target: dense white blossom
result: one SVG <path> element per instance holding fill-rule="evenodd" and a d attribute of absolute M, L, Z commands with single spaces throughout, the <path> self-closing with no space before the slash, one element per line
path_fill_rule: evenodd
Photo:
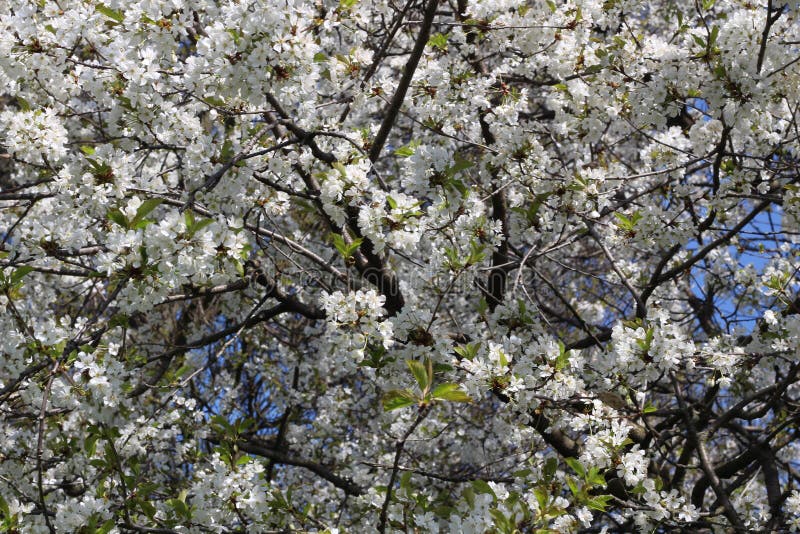
<path fill-rule="evenodd" d="M 0 1 L 0 469 L 0 532 L 501 532 L 779 532 L 800 530 L 798 415 L 800 335 L 800 60 L 798 2 L 575 0 L 565 1 L 315 0 Z"/>

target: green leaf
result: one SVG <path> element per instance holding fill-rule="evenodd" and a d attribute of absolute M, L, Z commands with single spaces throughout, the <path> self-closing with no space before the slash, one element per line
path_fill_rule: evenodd
<path fill-rule="evenodd" d="M 34 268 L 27 265 L 17 267 L 11 275 L 9 281 L 11 286 L 15 285 L 22 280 L 22 278 L 34 270 Z"/>
<path fill-rule="evenodd" d="M 124 14 L 120 11 L 112 9 L 108 7 L 103 4 L 97 4 L 95 8 L 97 12 L 98 12 L 111 19 L 118 23 L 122 23 L 124 19 Z"/>
<path fill-rule="evenodd" d="M 346 243 L 343 235 L 335 233 L 331 233 L 330 236 L 338 252 L 342 255 L 344 259 L 349 259 L 359 248 L 363 242 L 363 238 L 354 239 L 350 244 Z"/>
<path fill-rule="evenodd" d="M 625 230 L 632 229 L 632 225 L 631 221 L 628 217 L 621 213 L 615 211 L 614 215 L 618 221 L 617 226 Z"/>
<path fill-rule="evenodd" d="M 540 487 L 534 488 L 534 495 L 539 506 L 540 510 L 544 510 L 547 508 L 547 504 L 549 500 L 549 495 L 546 489 Z"/>
<path fill-rule="evenodd" d="M 719 26 L 715 25 L 716 26 L 713 26 L 709 36 L 708 43 L 708 47 L 710 48 L 714 46 L 716 42 L 716 40 L 719 34 Z"/>
<path fill-rule="evenodd" d="M 184 219 L 187 230 L 189 230 L 194 226 L 195 222 L 195 218 L 193 214 L 191 209 L 187 209 L 184 213 Z"/>
<path fill-rule="evenodd" d="M 457 154 L 456 154 L 454 158 L 454 164 L 446 169 L 445 172 L 451 177 L 458 173 L 470 168 L 474 166 L 474 163 L 462 158 Z"/>
<path fill-rule="evenodd" d="M 96 449 L 96 445 L 99 438 L 99 434 L 90 434 L 84 441 L 84 451 L 86 452 L 86 456 L 90 458 L 95 455 Z"/>
<path fill-rule="evenodd" d="M 433 382 L 433 376 L 434 376 L 432 360 L 428 357 L 426 357 L 425 360 L 426 371 L 428 379 L 428 389 L 429 389 Z"/>
<path fill-rule="evenodd" d="M 471 361 L 475 358 L 480 347 L 480 342 L 476 343 L 468 343 L 465 345 L 459 345 L 454 348 L 454 352 L 462 358 Z"/>
<path fill-rule="evenodd" d="M 648 403 L 643 409 L 642 412 L 643 414 L 647 414 L 656 412 L 658 409 L 657 407 L 653 405 Z"/>
<path fill-rule="evenodd" d="M 433 369 L 434 373 L 443 373 L 448 372 L 453 370 L 454 368 L 453 366 L 445 363 L 438 363 L 438 362 L 433 364 Z"/>
<path fill-rule="evenodd" d="M 574 478 L 570 477 L 566 477 L 566 481 L 568 486 L 570 490 L 574 496 L 578 496 L 580 493 L 580 491 Z"/>
<path fill-rule="evenodd" d="M 2 517 L 7 519 L 10 515 L 10 510 L 9 506 L 4 498 L 0 494 L 0 513 L 2 513 Z"/>
<path fill-rule="evenodd" d="M 331 233 L 330 236 L 336 249 L 343 255 L 346 247 L 346 243 L 342 235 L 337 233 Z"/>
<path fill-rule="evenodd" d="M 417 360 L 407 360 L 406 362 L 420 388 L 423 392 L 427 390 L 431 383 L 425 363 Z M 431 360 L 426 359 L 428 363 Z"/>
<path fill-rule="evenodd" d="M 476 480 L 472 482 L 473 489 L 478 493 L 483 494 L 489 494 L 496 498 L 496 494 L 491 487 L 486 481 L 482 480 Z"/>
<path fill-rule="evenodd" d="M 104 171 L 106 167 L 105 164 L 99 163 L 95 160 L 91 158 L 87 158 L 86 162 L 87 161 L 93 169 L 94 172 L 99 173 Z"/>
<path fill-rule="evenodd" d="M 558 459 L 555 457 L 549 457 L 544 466 L 543 471 L 544 479 L 547 481 L 551 480 L 554 477 L 558 467 L 559 463 Z"/>
<path fill-rule="evenodd" d="M 192 231 L 193 236 L 206 227 L 215 222 L 215 220 L 211 218 L 206 218 L 199 221 L 192 226 Z"/>
<path fill-rule="evenodd" d="M 194 214 L 189 210 L 184 211 L 184 217 L 187 230 L 186 231 L 186 237 L 190 239 L 203 229 L 216 221 L 211 218 L 207 218 L 199 220 L 195 219 Z"/>
<path fill-rule="evenodd" d="M 401 489 L 405 491 L 406 493 L 410 495 L 412 491 L 411 480 L 413 474 L 409 471 L 405 471 L 400 477 L 399 484 Z"/>
<path fill-rule="evenodd" d="M 85 145 L 81 145 L 80 149 L 86 156 L 93 155 L 95 152 L 95 148 L 91 146 Z"/>
<path fill-rule="evenodd" d="M 16 96 L 16 100 L 18 105 L 22 111 L 30 111 L 32 108 L 30 103 L 24 98 L 20 96 Z"/>
<path fill-rule="evenodd" d="M 467 403 L 472 401 L 471 397 L 463 391 L 461 390 L 459 385 L 454 383 L 443 383 L 432 390 L 432 398 L 454 402 L 463 402 Z"/>
<path fill-rule="evenodd" d="M 467 265 L 473 265 L 478 263 L 485 259 L 486 255 L 485 250 L 485 246 L 477 240 L 473 239 L 470 243 L 470 252 L 466 262 Z"/>
<path fill-rule="evenodd" d="M 607 505 L 614 498 L 610 495 L 599 495 L 588 499 L 586 503 L 587 507 L 593 510 L 602 512 L 606 511 Z"/>
<path fill-rule="evenodd" d="M 462 197 L 466 197 L 469 190 L 467 186 L 460 180 L 456 179 L 452 179 L 447 182 L 447 184 L 457 190 L 462 196 Z"/>
<path fill-rule="evenodd" d="M 503 349 L 499 349 L 498 353 L 499 357 L 499 363 L 501 367 L 508 367 L 509 362 L 507 357 Z"/>
<path fill-rule="evenodd" d="M 384 411 L 390 411 L 414 405 L 418 403 L 419 399 L 411 392 L 407 390 L 389 390 L 384 396 L 382 400 Z"/>
<path fill-rule="evenodd" d="M 221 150 L 219 159 L 221 163 L 228 163 L 235 156 L 234 152 L 233 143 L 230 139 L 226 139 L 223 144 Z"/>
<path fill-rule="evenodd" d="M 640 349 L 645 353 L 647 353 L 651 347 L 654 336 L 654 327 L 650 327 L 646 329 L 644 338 L 638 338 L 635 340 Z"/>
<path fill-rule="evenodd" d="M 116 525 L 116 521 L 112 518 L 105 521 L 95 532 L 95 534 L 106 534 L 113 530 Z"/>
<path fill-rule="evenodd" d="M 157 512 L 156 507 L 152 503 L 147 500 L 142 499 L 139 503 L 140 509 L 148 518 L 152 520 Z"/>
<path fill-rule="evenodd" d="M 489 512 L 493 519 L 493 523 L 495 528 L 499 529 L 499 532 L 513 532 L 513 525 L 509 519 L 498 509 L 491 509 Z"/>
<path fill-rule="evenodd" d="M 387 196 L 386 200 L 391 210 L 392 209 L 397 209 L 398 205 L 397 201 L 390 196 Z"/>
<path fill-rule="evenodd" d="M 475 502 L 475 494 L 474 490 L 470 487 L 466 487 L 461 491 L 461 496 L 470 508 L 474 508 Z"/>
<path fill-rule="evenodd" d="M 133 220 L 131 223 L 132 225 L 144 220 L 144 218 L 163 202 L 163 199 L 158 198 L 154 198 L 145 200 L 139 207 Z"/>
<path fill-rule="evenodd" d="M 415 152 L 416 147 L 420 146 L 420 141 L 411 141 L 411 142 L 395 150 L 394 154 L 399 157 L 408 157 L 412 156 Z"/>
<path fill-rule="evenodd" d="M 566 350 L 564 343 L 559 340 L 558 342 L 559 348 L 559 355 L 556 359 L 555 363 L 555 367 L 556 371 L 561 371 L 569 366 L 570 358 L 571 351 Z"/>
<path fill-rule="evenodd" d="M 488 312 L 488 301 L 484 298 L 486 297 L 481 296 L 476 307 L 476 310 L 481 317 L 485 317 L 487 310 Z"/>
<path fill-rule="evenodd" d="M 222 108 L 226 107 L 226 102 L 218 96 L 212 96 L 208 96 L 204 98 L 205 102 L 215 107 Z"/>
<path fill-rule="evenodd" d="M 396 357 L 387 357 L 388 352 L 382 345 L 369 343 L 367 346 L 365 352 L 365 358 L 358 364 L 361 366 L 372 367 L 370 368 L 380 369 L 389 363 L 396 361 Z"/>
<path fill-rule="evenodd" d="M 448 264 L 452 270 L 456 270 L 462 266 L 458 251 L 454 248 L 450 247 L 446 247 L 444 251 L 446 256 L 448 260 Z"/>
<path fill-rule="evenodd" d="M 345 249 L 344 254 L 345 258 L 350 258 L 359 248 L 363 242 L 365 238 L 357 238 L 352 241 Z"/>
<path fill-rule="evenodd" d="M 598 486 L 605 487 L 606 485 L 605 477 L 601 474 L 599 469 L 596 467 L 591 467 L 587 476 L 586 480 L 590 485 L 594 486 Z"/>
<path fill-rule="evenodd" d="M 108 212 L 107 217 L 113 222 L 125 229 L 129 229 L 129 224 L 127 219 L 125 215 L 121 211 L 117 209 L 113 209 Z"/>
<path fill-rule="evenodd" d="M 621 213 L 615 212 L 614 214 L 617 219 L 617 226 L 626 232 L 630 232 L 634 231 L 636 225 L 643 217 L 640 212 L 637 211 L 631 214 L 630 218 Z"/>
<path fill-rule="evenodd" d="M 582 465 L 576 458 L 565 458 L 565 461 L 573 471 L 575 471 L 582 479 L 585 478 L 586 474 L 585 468 Z"/>
<path fill-rule="evenodd" d="M 427 42 L 427 45 L 437 49 L 443 51 L 447 49 L 448 37 L 446 34 L 436 33 L 431 35 Z"/>
<path fill-rule="evenodd" d="M 179 378 L 187 374 L 193 368 L 191 365 L 185 364 L 177 369 L 175 372 L 175 378 Z"/>
<path fill-rule="evenodd" d="M 140 220 L 130 223 L 132 224 L 131 229 L 138 230 L 142 230 L 146 228 L 153 221 L 151 221 L 147 219 L 143 219 L 145 220 Z"/>
<path fill-rule="evenodd" d="M 242 35 L 238 30 L 234 29 L 226 29 L 225 31 L 229 34 L 230 34 L 234 41 L 234 44 L 238 45 L 241 39 Z"/>

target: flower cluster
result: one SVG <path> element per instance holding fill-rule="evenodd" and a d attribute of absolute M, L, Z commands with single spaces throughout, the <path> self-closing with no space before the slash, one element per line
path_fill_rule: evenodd
<path fill-rule="evenodd" d="M 491 532 L 778 531 L 800 529 L 798 409 L 800 326 L 800 82 L 798 2 L 575 0 L 535 3 L 524 0 L 420 0 L 399 6 L 390 1 L 122 0 L 0 1 L 0 436 L 0 531 L 21 532 Z"/>

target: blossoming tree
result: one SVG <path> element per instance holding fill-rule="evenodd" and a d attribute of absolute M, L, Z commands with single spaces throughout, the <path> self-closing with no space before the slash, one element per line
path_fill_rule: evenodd
<path fill-rule="evenodd" d="M 0 532 L 161 532 L 782 532 L 800 528 L 800 28 L 797 1 L 465 0 L 103 0 L 19 0 L 0 7 Z"/>

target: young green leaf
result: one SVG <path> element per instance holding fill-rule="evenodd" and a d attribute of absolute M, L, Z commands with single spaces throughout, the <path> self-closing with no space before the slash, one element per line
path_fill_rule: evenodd
<path fill-rule="evenodd" d="M 411 392 L 407 390 L 391 390 L 385 394 L 382 400 L 384 411 L 390 411 L 414 405 L 418 403 L 419 399 Z"/>
<path fill-rule="evenodd" d="M 9 280 L 12 287 L 22 280 L 22 278 L 34 270 L 33 266 L 23 265 L 24 266 L 17 267 L 11 275 Z"/>
<path fill-rule="evenodd" d="M 544 479 L 547 481 L 551 480 L 554 477 L 558 467 L 559 463 L 558 459 L 554 457 L 550 457 L 546 462 L 543 471 Z"/>
<path fill-rule="evenodd" d="M 581 478 L 585 478 L 586 474 L 585 468 L 582 465 L 576 458 L 565 458 L 565 461 L 573 471 L 575 471 Z"/>
<path fill-rule="evenodd" d="M 434 33 L 428 40 L 427 45 L 437 49 L 443 51 L 447 49 L 448 37 L 446 34 L 438 33 Z"/>
<path fill-rule="evenodd" d="M 472 402 L 471 398 L 468 394 L 461 390 L 459 385 L 454 383 L 445 383 L 439 385 L 432 390 L 432 398 L 442 400 L 453 402 L 461 402 L 465 403 Z"/>
<path fill-rule="evenodd" d="M 453 349 L 456 354 L 462 358 L 471 361 L 475 358 L 480 347 L 480 342 L 476 343 L 468 343 L 464 345 L 458 345 Z"/>
<path fill-rule="evenodd" d="M 610 495 L 600 495 L 589 498 L 586 503 L 587 507 L 593 510 L 602 512 L 606 511 L 607 506 L 609 502 L 614 498 Z"/>
<path fill-rule="evenodd" d="M 496 494 L 489 484 L 484 480 L 479 479 L 472 482 L 472 486 L 477 493 L 482 494 L 487 494 L 491 495 L 496 498 Z"/>
<path fill-rule="evenodd" d="M 125 229 L 129 229 L 129 223 L 126 217 L 120 210 L 116 209 L 111 209 L 107 215 L 108 219 Z"/>
<path fill-rule="evenodd" d="M 454 158 L 454 163 L 445 170 L 445 172 L 448 176 L 452 177 L 456 174 L 470 168 L 475 165 L 471 161 L 461 158 L 457 153 Z"/>
<path fill-rule="evenodd" d="M 195 218 L 193 214 L 191 209 L 187 209 L 184 213 L 184 221 L 187 228 L 187 230 L 189 230 L 194 226 L 195 222 Z"/>
<path fill-rule="evenodd" d="M 409 157 L 413 155 L 417 146 L 421 143 L 418 141 L 411 141 L 411 142 L 395 150 L 394 154 L 399 157 Z"/>
<path fill-rule="evenodd" d="M 131 225 L 135 225 L 140 222 L 144 220 L 146 216 L 150 213 L 163 202 L 163 199 L 158 198 L 154 198 L 145 200 L 138 208 L 134 218 L 131 222 Z"/>
<path fill-rule="evenodd" d="M 420 390 L 424 392 L 429 388 L 431 381 L 428 376 L 428 372 L 425 363 L 417 360 L 407 360 L 407 364 L 419 386 Z"/>
<path fill-rule="evenodd" d="M 120 10 L 115 10 L 103 4 L 97 4 L 95 7 L 96 11 L 111 19 L 117 23 L 122 23 L 124 19 L 124 15 Z"/>
<path fill-rule="evenodd" d="M 346 260 L 352 257 L 359 248 L 363 242 L 363 238 L 358 238 L 353 240 L 348 244 L 345 240 L 343 235 L 335 233 L 331 233 L 330 236 L 334 244 L 334 246 L 341 255 Z"/>

